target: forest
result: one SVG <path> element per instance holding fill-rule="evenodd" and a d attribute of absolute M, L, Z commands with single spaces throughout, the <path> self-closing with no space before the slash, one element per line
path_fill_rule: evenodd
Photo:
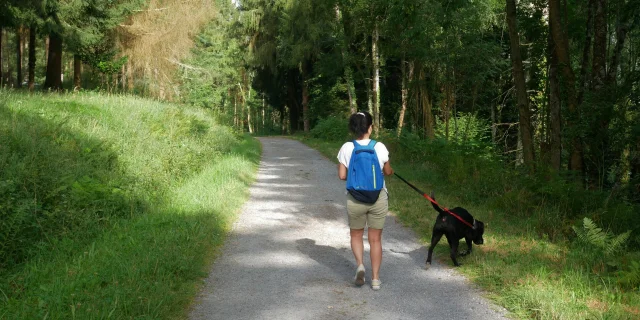
<path fill-rule="evenodd" d="M 634 201 L 638 200 L 640 167 L 638 152 L 638 36 L 640 5 L 634 1 L 448 1 L 242 1 L 236 2 L 238 18 L 214 28 L 225 30 L 234 41 L 227 49 L 242 51 L 246 56 L 225 52 L 210 53 L 242 59 L 240 76 L 227 86 L 218 86 L 220 100 L 214 107 L 230 110 L 233 105 L 236 124 L 250 131 L 261 121 L 263 104 L 272 106 L 279 116 L 287 132 L 310 131 L 318 122 L 331 116 L 344 116 L 359 110 L 368 110 L 374 115 L 376 128 L 401 134 L 408 133 L 427 139 L 439 138 L 465 143 L 478 139 L 488 143 L 513 165 L 526 167 L 531 171 L 548 169 L 571 175 L 587 189 L 623 189 Z M 192 101 L 198 103 L 199 92 L 187 83 Z M 214 64 L 207 61 L 193 61 L 194 65 L 211 69 Z M 224 75 L 211 75 L 215 83 L 224 84 Z M 201 43 L 198 49 L 206 51 L 210 44 Z"/>
<path fill-rule="evenodd" d="M 0 0 L 0 94 L 0 113 L 9 101 L 22 101 L 12 94 L 57 94 L 55 100 L 68 95 L 98 92 L 112 96 L 133 96 L 177 104 L 187 110 L 210 113 L 236 135 L 289 135 L 333 152 L 335 145 L 350 139 L 345 119 L 354 112 L 366 110 L 374 116 L 374 138 L 386 142 L 405 170 L 449 193 L 464 184 L 466 190 L 454 199 L 481 204 L 506 214 L 539 238 L 554 242 L 583 241 L 593 248 L 586 269 L 619 285 L 622 291 L 637 292 L 640 285 L 640 224 L 637 213 L 640 208 L 640 0 L 157 0 Z M 6 242 L 0 246 L 0 274 L 32 258 L 32 248 L 10 247 L 8 240 L 25 243 L 11 225 L 0 223 L 0 234 Z M 0 172 L 0 216 L 9 217 L 15 213 L 5 208 L 24 204 L 25 217 L 31 208 L 10 192 L 34 198 L 29 188 L 10 184 L 19 179 Z M 193 118 L 171 108 L 181 132 L 197 132 L 203 116 Z M 184 166 L 161 178 L 170 181 L 200 155 L 183 155 Z M 0 146 L 0 169 L 12 163 Z M 29 231 L 41 228 L 34 219 L 21 221 Z M 36 231 L 32 238 L 49 241 L 46 231 Z M 49 219 L 43 204 L 34 209 Z M 50 192 L 68 192 L 52 183 Z M 138 201 L 120 203 L 114 212 Z M 12 128 L 7 115 L 3 132 Z M 153 188 L 141 182 L 155 196 Z M 17 161 L 12 168 L 23 168 Z"/>
<path fill-rule="evenodd" d="M 640 172 L 638 112 L 638 37 L 640 6 L 636 1 L 615 0 L 563 1 L 411 1 L 219 1 L 220 12 L 203 13 L 181 32 L 148 38 L 142 35 L 175 16 L 153 16 L 165 11 L 160 1 L 148 7 L 145 1 L 4 1 L 1 8 L 2 48 L 2 86 L 62 90 L 64 81 L 67 89 L 96 88 L 137 93 L 194 104 L 221 112 L 239 129 L 251 132 L 269 129 L 287 133 L 309 132 L 318 122 L 332 116 L 344 116 L 359 110 L 369 110 L 374 115 L 376 129 L 415 134 L 426 139 L 441 138 L 465 143 L 476 138 L 488 142 L 516 166 L 523 165 L 533 172 L 538 166 L 572 174 L 586 189 L 622 188 L 634 199 L 640 198 Z M 183 45 L 175 43 L 196 33 L 198 24 L 207 23 L 201 33 L 194 36 L 195 48 L 188 56 L 191 40 Z"/>
<path fill-rule="evenodd" d="M 485 141 L 514 166 L 525 166 L 531 171 L 548 169 L 572 176 L 587 189 L 622 189 L 635 202 L 640 196 L 640 172 L 638 112 L 638 35 L 640 7 L 635 1 L 616 0 L 562 1 L 368 1 L 221 1 L 216 4 L 196 0 L 169 14 L 161 1 L 20 1 L 4 0 L 1 7 L 2 49 L 1 79 L 3 87 L 77 90 L 81 88 L 99 88 L 113 92 L 129 92 L 198 105 L 224 114 L 238 130 L 288 133 L 309 132 L 318 122 L 333 116 L 343 117 L 357 110 L 369 110 L 374 116 L 377 129 L 417 135 L 425 139 L 439 138 L 466 143 L 473 139 Z M 191 10 L 200 12 L 187 23 L 175 23 Z M 181 26 L 161 35 L 152 30 L 166 25 Z M 211 10 L 194 10 L 207 3 Z"/>

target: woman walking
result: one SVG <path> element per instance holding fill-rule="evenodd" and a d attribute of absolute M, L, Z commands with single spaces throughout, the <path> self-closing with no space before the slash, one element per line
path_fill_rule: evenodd
<path fill-rule="evenodd" d="M 382 258 L 382 249 L 381 238 L 385 220 L 388 210 L 388 193 L 382 176 L 394 174 L 389 162 L 389 153 L 384 144 L 370 139 L 373 120 L 371 115 L 367 112 L 359 112 L 350 116 L 349 123 L 349 129 L 357 139 L 344 143 L 338 154 L 338 175 L 341 180 L 347 180 L 347 209 L 351 241 L 351 246 L 356 262 L 357 268 L 354 281 L 356 285 L 361 286 L 365 283 L 365 268 L 363 262 L 363 256 L 364 250 L 363 237 L 365 226 L 368 226 L 368 239 L 370 246 L 371 268 L 371 288 L 379 291 L 381 284 L 379 274 Z"/>

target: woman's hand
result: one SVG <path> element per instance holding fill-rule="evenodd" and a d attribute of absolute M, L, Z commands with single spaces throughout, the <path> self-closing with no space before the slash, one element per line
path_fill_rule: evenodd
<path fill-rule="evenodd" d="M 394 172 L 390 165 L 390 163 L 388 160 L 384 165 L 382 171 L 383 169 L 383 174 L 387 176 L 392 175 Z"/>

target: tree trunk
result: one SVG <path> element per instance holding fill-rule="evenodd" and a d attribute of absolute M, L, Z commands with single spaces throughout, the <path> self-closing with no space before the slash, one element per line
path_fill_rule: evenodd
<path fill-rule="evenodd" d="M 123 93 L 126 92 L 127 86 L 127 77 L 126 66 L 124 63 L 121 67 L 120 76 L 120 81 L 121 89 Z"/>
<path fill-rule="evenodd" d="M 417 78 L 418 83 L 414 95 L 416 98 L 415 104 L 417 108 L 417 114 L 422 121 L 422 128 L 425 136 L 432 139 L 435 137 L 434 122 L 432 108 L 432 100 L 426 81 L 426 75 L 427 71 L 424 65 L 420 63 Z M 415 68 L 413 63 L 410 67 L 410 74 L 412 73 Z M 414 78 L 410 75 L 409 80 Z"/>
<path fill-rule="evenodd" d="M 585 40 L 581 65 L 579 88 L 577 100 L 580 105 L 583 101 L 584 93 L 589 90 L 589 86 L 591 81 L 589 74 L 590 74 L 589 65 L 591 50 L 591 45 L 593 29 L 593 16 L 594 0 L 589 0 L 587 16 L 586 31 Z M 551 27 L 550 30 L 551 33 Z"/>
<path fill-rule="evenodd" d="M 48 59 L 49 53 L 50 39 L 48 35 L 46 36 L 45 37 L 44 50 L 44 54 L 43 59 L 45 66 L 45 71 L 48 65 Z"/>
<path fill-rule="evenodd" d="M 617 80 L 617 76 L 620 60 L 624 46 L 626 41 L 627 35 L 631 27 L 633 13 L 629 14 L 628 12 L 634 12 L 630 10 L 625 10 L 625 13 L 618 13 L 617 17 L 616 26 L 616 45 L 612 57 L 610 67 L 608 71 L 607 77 L 606 81 L 607 85 L 615 85 Z"/>
<path fill-rule="evenodd" d="M 127 91 L 132 94 L 134 87 L 133 70 L 132 65 L 130 57 L 127 61 L 126 69 L 127 77 Z"/>
<path fill-rule="evenodd" d="M 302 83 L 302 100 L 303 122 L 303 129 L 305 133 L 309 133 L 310 129 L 310 122 L 309 99 L 309 91 L 308 87 L 309 75 L 308 77 L 309 71 L 309 64 L 306 60 L 305 62 L 303 62 L 301 67 Z"/>
<path fill-rule="evenodd" d="M 510 44 L 511 48 L 511 58 L 513 69 L 513 76 L 516 89 L 517 102 L 519 113 L 519 122 L 520 136 L 522 143 L 524 164 L 532 171 L 534 167 L 534 154 L 533 139 L 531 127 L 531 121 L 528 98 L 520 50 L 519 37 L 516 18 L 516 9 L 515 0 L 506 0 L 506 7 L 507 21 L 509 29 Z"/>
<path fill-rule="evenodd" d="M 49 36 L 49 55 L 47 61 L 46 78 L 44 88 L 47 89 L 60 90 L 62 87 L 62 80 L 61 76 L 62 72 L 62 37 L 54 32 L 51 32 Z"/>
<path fill-rule="evenodd" d="M 366 84 L 367 102 L 367 111 L 373 115 L 373 107 L 372 88 L 372 82 L 369 78 L 365 80 Z M 370 73 L 367 74 L 370 76 Z M 369 71 L 371 70 L 366 70 Z"/>
<path fill-rule="evenodd" d="M 404 118 L 407 107 L 408 93 L 408 82 L 406 68 L 407 61 L 403 58 L 401 64 L 401 108 L 398 120 L 397 131 L 397 136 L 400 137 L 404 123 Z M 414 68 L 411 64 L 410 69 Z M 410 74 L 413 72 L 410 70 Z"/>
<path fill-rule="evenodd" d="M 263 133 L 265 130 L 265 112 L 266 104 L 265 95 L 263 92 L 262 97 L 262 108 L 261 113 L 262 121 L 262 127 Z"/>
<path fill-rule="evenodd" d="M 247 98 L 246 100 L 245 98 L 244 103 L 246 107 L 247 115 L 247 124 L 250 135 L 254 133 L 254 130 L 252 122 L 251 112 L 250 105 Z M 249 91 L 251 90 L 249 87 Z M 250 93 L 249 94 L 250 96 Z"/>
<path fill-rule="evenodd" d="M 282 135 L 286 134 L 286 124 L 285 126 L 286 117 L 287 105 L 285 104 L 281 113 L 280 114 L 281 133 Z"/>
<path fill-rule="evenodd" d="M 16 81 L 15 88 L 22 88 L 23 76 L 22 71 L 23 49 L 22 27 L 22 25 L 16 29 Z"/>
<path fill-rule="evenodd" d="M 636 201 L 640 201 L 640 137 L 637 137 L 635 143 L 631 142 L 631 150 L 629 158 L 630 158 L 631 173 L 630 180 L 631 186 L 630 190 L 631 194 L 631 198 Z"/>
<path fill-rule="evenodd" d="M 4 71 L 3 64 L 4 66 L 3 53 L 3 45 L 4 29 L 1 25 L 0 27 L 0 90 L 4 85 Z"/>
<path fill-rule="evenodd" d="M 290 133 L 294 133 L 299 130 L 299 122 L 300 118 L 299 114 L 301 109 L 300 104 L 299 98 L 302 94 L 298 94 L 297 86 L 298 78 L 298 69 L 290 69 L 288 72 L 287 90 L 288 96 L 288 102 L 287 104 L 289 107 L 288 111 L 289 119 L 288 125 L 290 126 L 289 131 Z"/>
<path fill-rule="evenodd" d="M 5 52 L 4 52 L 6 63 L 6 68 L 7 66 L 4 76 L 4 82 L 5 86 L 7 86 L 11 87 L 13 82 L 11 78 L 12 72 L 13 72 L 12 65 L 9 60 L 10 60 L 10 54 L 12 50 L 12 49 L 8 47 L 8 43 L 9 37 L 10 31 L 5 30 L 4 33 L 5 43 L 7 43 L 5 47 Z"/>
<path fill-rule="evenodd" d="M 497 123 L 496 110 L 496 106 L 493 104 L 491 104 L 491 119 L 492 127 L 491 125 L 492 139 L 492 143 L 493 145 L 497 145 Z"/>
<path fill-rule="evenodd" d="M 77 90 L 81 89 L 81 80 L 82 66 L 82 62 L 79 55 L 75 54 L 77 55 L 74 55 L 74 62 L 73 60 L 74 66 L 74 91 Z"/>
<path fill-rule="evenodd" d="M 244 116 L 244 105 L 245 101 L 244 96 L 243 97 L 241 90 L 236 93 L 238 96 L 239 103 L 238 110 L 238 125 L 239 131 L 243 133 L 245 128 L 244 123 L 245 123 Z"/>
<path fill-rule="evenodd" d="M 380 63 L 378 45 L 379 36 L 378 29 L 378 25 L 377 21 L 376 21 L 372 37 L 372 51 L 373 79 L 372 94 L 373 102 L 372 107 L 374 124 L 374 128 L 377 137 L 378 130 L 381 130 L 380 123 L 380 79 L 379 75 Z"/>
<path fill-rule="evenodd" d="M 561 25 L 559 0 L 549 0 L 549 18 L 551 33 L 555 46 L 555 50 L 565 83 L 567 101 L 567 105 L 569 113 L 569 118 L 566 125 L 570 128 L 574 127 L 579 120 L 579 105 L 577 100 L 575 84 L 575 75 L 571 66 L 571 62 L 569 58 L 568 42 L 565 36 Z M 582 175 L 583 173 L 583 149 L 581 141 L 577 135 L 573 133 L 570 143 L 571 147 L 569 163 L 569 170 L 575 171 Z"/>
<path fill-rule="evenodd" d="M 590 134 L 593 138 L 587 155 L 593 165 L 585 166 L 590 188 L 601 187 L 603 183 L 602 178 L 604 172 L 608 169 L 610 160 L 608 156 L 610 154 L 608 131 L 611 115 L 613 109 L 611 104 L 606 97 L 606 92 L 603 91 L 607 75 L 606 69 L 607 53 L 607 29 L 606 0 L 595 0 L 594 7 L 594 35 L 593 50 L 592 73 L 592 80 L 590 85 L 591 103 L 596 109 L 597 122 Z"/>
<path fill-rule="evenodd" d="M 339 4 L 336 4 L 336 17 L 341 27 L 338 28 L 339 38 L 344 69 L 344 76 L 347 87 L 348 98 L 349 100 L 350 113 L 352 114 L 357 112 L 357 106 L 354 81 L 353 76 L 353 71 L 350 65 L 350 60 L 348 56 L 347 46 L 346 39 L 346 27 L 345 22 L 342 16 Z"/>
<path fill-rule="evenodd" d="M 561 167 L 561 114 L 560 87 L 558 73 L 558 60 L 555 54 L 553 40 L 549 34 L 548 58 L 549 60 L 549 72 L 548 76 L 549 86 L 549 149 L 548 158 L 550 166 L 555 170 L 559 170 Z"/>
<path fill-rule="evenodd" d="M 445 138 L 448 142 L 450 135 L 450 113 L 451 105 L 450 103 L 451 99 L 451 95 L 450 84 L 443 84 L 443 91 L 444 98 L 441 104 L 441 111 L 443 120 L 445 124 Z M 426 120 L 426 114 L 425 117 Z"/>
<path fill-rule="evenodd" d="M 432 109 L 432 99 L 426 86 L 422 87 L 421 101 L 423 112 L 424 119 L 424 123 L 423 127 L 428 138 L 433 139 L 435 138 L 435 134 L 434 121 Z"/>
<path fill-rule="evenodd" d="M 592 82 L 591 87 L 594 93 L 596 93 L 602 89 L 604 85 L 606 77 L 606 66 L 607 44 L 606 0 L 595 0 L 594 29 L 593 57 L 592 68 Z"/>
<path fill-rule="evenodd" d="M 238 119 L 237 104 L 237 96 L 234 92 L 233 101 L 234 99 L 234 111 L 233 118 L 234 128 L 237 129 L 238 127 L 238 123 L 239 123 Z"/>
<path fill-rule="evenodd" d="M 28 78 L 28 87 L 30 91 L 34 91 L 35 87 L 35 77 L 36 55 L 36 25 L 34 24 L 30 26 L 29 39 L 29 43 Z"/>
<path fill-rule="evenodd" d="M 351 115 L 352 114 L 357 112 L 357 100 L 355 90 L 355 86 L 353 76 L 353 71 L 349 65 L 345 66 L 345 79 L 347 87 L 350 110 Z"/>

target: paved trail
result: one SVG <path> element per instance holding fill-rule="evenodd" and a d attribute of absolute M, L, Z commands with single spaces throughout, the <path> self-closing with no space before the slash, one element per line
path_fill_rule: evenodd
<path fill-rule="evenodd" d="M 388 216 L 383 234 L 383 262 L 381 270 L 382 290 L 372 291 L 368 272 L 366 286 L 356 287 L 352 281 L 356 266 L 349 245 L 349 236 L 346 218 L 344 183 L 337 178 L 336 165 L 316 151 L 296 141 L 283 138 L 261 138 L 263 154 L 256 183 L 251 189 L 251 195 L 211 271 L 204 289 L 190 315 L 191 319 L 466 319 L 505 319 L 506 311 L 495 306 L 487 300 L 462 277 L 449 267 L 436 263 L 428 270 L 423 269 L 427 250 L 421 246 L 412 232 L 399 224 L 393 216 Z M 368 248 L 366 244 L 365 265 L 370 270 Z"/>

